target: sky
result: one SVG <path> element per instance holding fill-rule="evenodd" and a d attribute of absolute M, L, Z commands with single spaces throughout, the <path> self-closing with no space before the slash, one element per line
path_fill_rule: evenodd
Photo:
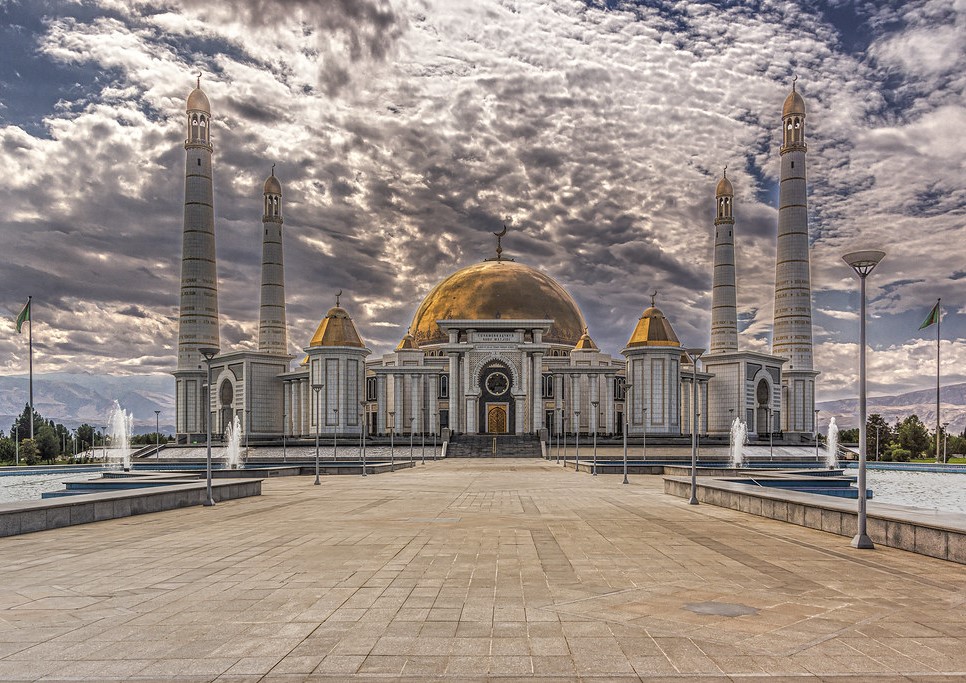
<path fill-rule="evenodd" d="M 813 320 L 819 401 L 856 395 L 859 287 L 841 254 L 860 248 L 882 248 L 888 254 L 869 279 L 869 392 L 885 394 L 930 387 L 935 381 L 936 328 L 917 329 L 938 297 L 943 297 L 943 383 L 966 381 L 963 281 L 966 276 L 966 0 L 867 2 L 797 0 L 717 3 L 537 0 L 251 0 L 238 1 L 0 0 L 0 239 L 0 375 L 24 374 L 27 367 L 26 335 L 16 335 L 14 320 L 28 295 L 34 296 L 34 372 L 163 374 L 175 369 L 184 173 L 184 103 L 198 76 L 212 104 L 215 200 L 222 349 L 255 348 L 257 333 L 262 187 L 273 163 L 283 186 L 287 310 L 292 354 L 305 346 L 338 292 L 373 353 L 387 352 L 402 338 L 422 297 L 447 274 L 492 255 L 495 231 L 510 217 L 504 253 L 554 276 L 576 299 L 600 348 L 618 356 L 653 291 L 679 337 L 689 347 L 709 344 L 714 187 L 725 164 L 735 189 L 740 344 L 746 349 L 769 350 L 774 281 L 781 108 L 794 76 L 806 101 Z"/>

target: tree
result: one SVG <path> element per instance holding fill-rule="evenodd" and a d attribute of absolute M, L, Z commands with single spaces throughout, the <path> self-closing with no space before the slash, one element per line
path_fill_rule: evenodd
<path fill-rule="evenodd" d="M 22 440 L 20 444 L 20 455 L 21 461 L 28 465 L 34 465 L 38 464 L 39 458 L 39 454 L 36 442 L 35 440 L 27 438 Z"/>
<path fill-rule="evenodd" d="M 0 434 L 0 462 L 14 462 L 16 457 L 16 447 L 13 439 L 11 438 L 4 437 Z"/>
<path fill-rule="evenodd" d="M 37 450 L 40 457 L 52 464 L 61 451 L 61 443 L 53 427 L 48 424 L 42 424 L 35 438 Z"/>
<path fill-rule="evenodd" d="M 868 417 L 866 428 L 866 452 L 869 457 L 874 458 L 877 452 L 881 455 L 885 447 L 892 439 L 891 429 L 879 413 L 874 413 Z"/>
<path fill-rule="evenodd" d="M 31 437 L 30 420 L 30 406 L 28 402 L 25 406 L 22 412 L 15 420 L 11 428 L 11 435 L 17 437 L 21 440 Z M 33 420 L 34 428 L 33 433 L 35 437 L 39 431 L 40 427 L 46 423 L 43 418 L 35 409 L 33 412 Z"/>
<path fill-rule="evenodd" d="M 913 457 L 919 457 L 930 448 L 930 437 L 928 431 L 917 415 L 913 414 L 904 419 L 899 426 L 897 436 L 898 443 L 902 449 L 910 451 Z"/>
<path fill-rule="evenodd" d="M 95 429 L 90 425 L 85 423 L 77 428 L 78 446 L 79 450 L 83 451 L 86 450 L 92 446 L 94 442 Z"/>

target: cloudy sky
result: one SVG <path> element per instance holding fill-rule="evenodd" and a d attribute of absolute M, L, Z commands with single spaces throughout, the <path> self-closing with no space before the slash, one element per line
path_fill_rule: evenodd
<path fill-rule="evenodd" d="M 503 215 L 513 218 L 506 254 L 553 274 L 580 302 L 592 335 L 605 350 L 619 354 L 653 289 L 683 342 L 701 347 L 709 340 L 713 188 L 725 163 L 735 184 L 742 344 L 766 350 L 770 343 L 775 247 L 780 110 L 794 74 L 806 99 L 816 367 L 822 371 L 820 401 L 853 395 L 858 332 L 856 283 L 839 256 L 852 248 L 881 247 L 889 254 L 870 280 L 870 389 L 878 394 L 928 387 L 934 378 L 935 330 L 916 331 L 937 297 L 943 296 L 945 379 L 966 382 L 963 282 L 966 277 L 966 0 L 867 2 L 793 0 L 719 3 L 537 0 L 251 0 L 244 1 L 0 0 L 0 235 L 0 375 L 26 372 L 26 337 L 15 335 L 13 320 L 28 295 L 35 296 L 35 368 L 38 372 L 163 373 L 175 367 L 184 164 L 183 103 L 200 71 L 214 114 L 215 180 L 222 347 L 252 347 L 256 333 L 260 248 L 261 186 L 273 162 L 284 187 L 286 281 L 292 350 L 305 345 L 339 289 L 369 346 L 378 354 L 399 342 L 421 297 L 446 274 L 490 255 Z"/>

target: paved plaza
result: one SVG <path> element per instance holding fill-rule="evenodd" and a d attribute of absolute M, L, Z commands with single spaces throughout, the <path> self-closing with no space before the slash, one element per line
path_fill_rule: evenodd
<path fill-rule="evenodd" d="M 758 676 L 964 680 L 966 670 L 966 567 L 896 550 L 856 551 L 841 537 L 664 495 L 660 477 L 636 477 L 625 487 L 617 475 L 590 477 L 542 460 L 463 460 L 440 462 L 377 477 L 331 476 L 315 487 L 311 476 L 267 479 L 260 497 L 0 539 L 0 679 L 292 681 L 311 680 L 454 680 L 634 681 L 644 679 L 754 680 Z"/>

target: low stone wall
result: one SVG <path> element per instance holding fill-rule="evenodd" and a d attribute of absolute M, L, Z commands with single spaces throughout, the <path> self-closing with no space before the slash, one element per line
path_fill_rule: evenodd
<path fill-rule="evenodd" d="M 74 525 L 204 504 L 206 497 L 206 485 L 203 481 L 148 488 L 75 495 L 56 498 L 5 504 L 0 505 L 0 536 L 8 536 Z M 261 494 L 262 479 L 245 479 L 247 480 L 212 481 L 212 496 L 216 502 Z"/>
<path fill-rule="evenodd" d="M 857 527 L 857 503 L 822 495 L 760 487 L 735 482 L 702 478 L 697 481 L 696 494 L 700 502 L 787 522 L 852 538 Z M 918 510 L 869 501 L 867 505 L 867 532 L 874 543 L 966 565 L 966 515 L 924 510 Z M 664 477 L 664 493 L 684 498 L 690 498 L 690 480 L 682 477 Z"/>

